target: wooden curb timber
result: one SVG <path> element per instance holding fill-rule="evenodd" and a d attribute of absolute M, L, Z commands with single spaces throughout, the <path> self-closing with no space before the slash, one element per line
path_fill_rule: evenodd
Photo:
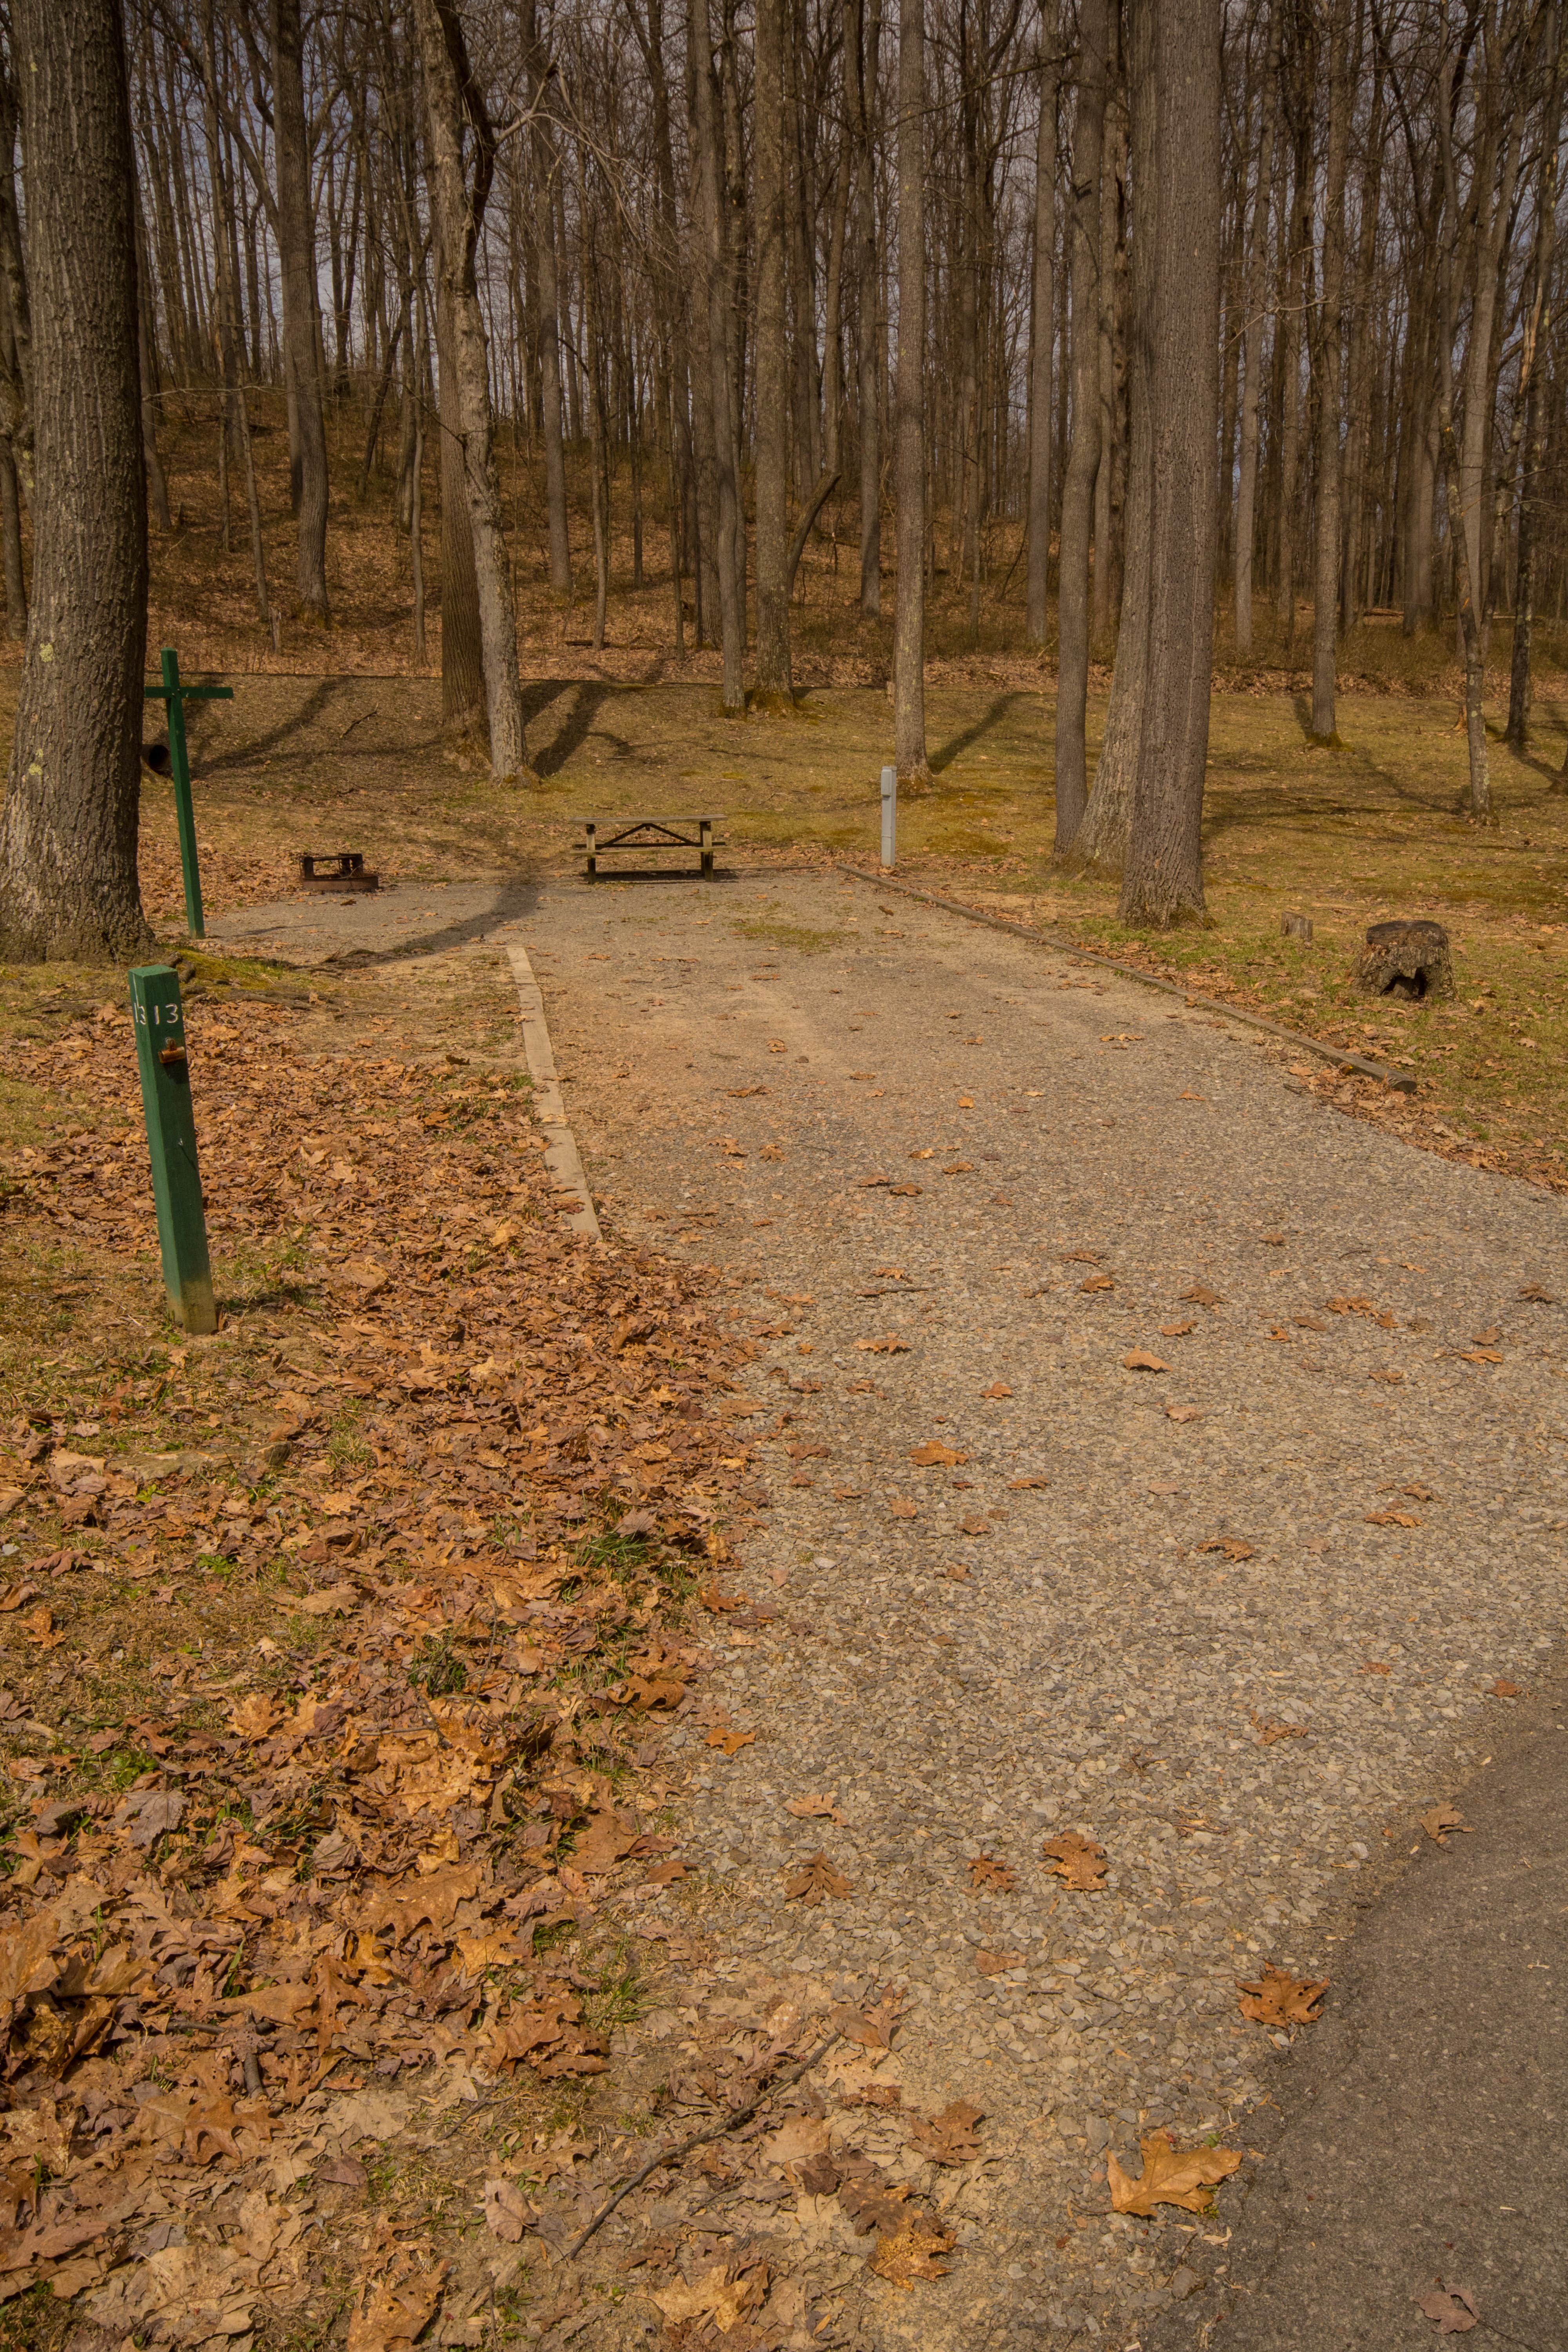
<path fill-rule="evenodd" d="M 519 999 L 525 1054 L 532 1083 L 534 1110 L 547 1139 L 544 1160 L 560 1191 L 575 1193 L 581 1208 L 560 1217 L 560 1223 L 597 1242 L 602 1236 L 577 1147 L 566 1117 L 540 990 L 525 949 L 520 942 L 500 940 L 511 971 Z"/>
<path fill-rule="evenodd" d="M 915 900 L 1004 932 L 1181 999 L 1184 1004 L 1254 1027 L 1332 1064 L 1337 1069 L 1374 1078 L 1391 1090 L 1415 1093 L 1416 1079 L 1366 1057 L 1335 1048 L 1254 1013 L 1192 993 L 1188 989 L 1142 970 L 1081 948 L 1060 935 L 974 908 L 963 903 L 845 863 L 837 863 L 834 870 L 880 889 L 890 889 Z"/>

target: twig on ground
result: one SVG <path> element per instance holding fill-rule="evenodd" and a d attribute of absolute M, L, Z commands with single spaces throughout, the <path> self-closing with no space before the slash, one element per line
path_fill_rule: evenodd
<path fill-rule="evenodd" d="M 679 2162 L 696 2147 L 730 2133 L 746 2122 L 773 2095 L 802 2079 L 843 2035 L 836 2028 L 808 2056 L 787 2072 L 773 2078 L 743 2106 L 730 2111 L 714 2123 L 671 2147 L 661 2148 L 635 2173 L 619 2185 L 585 2224 L 559 2257 L 563 2263 L 574 2260 L 584 2246 L 629 2194 L 660 2168 Z"/>

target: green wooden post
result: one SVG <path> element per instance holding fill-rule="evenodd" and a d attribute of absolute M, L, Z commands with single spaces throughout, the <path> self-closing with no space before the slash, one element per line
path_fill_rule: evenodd
<path fill-rule="evenodd" d="M 160 699 L 166 703 L 171 771 L 174 783 L 184 879 L 188 933 L 196 940 L 205 936 L 184 709 L 185 700 L 233 699 L 233 689 L 222 687 L 195 687 L 181 684 L 176 651 L 171 647 L 163 647 L 161 654 L 162 685 L 144 688 L 144 699 Z"/>
<path fill-rule="evenodd" d="M 195 1129 L 178 976 L 171 967 L 155 965 L 131 969 L 129 978 L 164 1279 L 175 1320 L 192 1333 L 212 1333 L 217 1326 L 197 1159 Z"/>

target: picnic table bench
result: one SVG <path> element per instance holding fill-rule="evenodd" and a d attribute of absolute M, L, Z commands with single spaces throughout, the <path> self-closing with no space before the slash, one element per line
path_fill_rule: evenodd
<path fill-rule="evenodd" d="M 639 820 L 601 838 L 598 820 L 588 818 L 583 820 L 586 877 L 598 878 L 598 860 L 601 856 L 658 852 L 679 849 L 697 853 L 700 860 L 700 872 L 702 878 L 713 878 L 714 826 L 721 820 L 716 814 Z M 669 869 L 658 867 L 646 870 L 658 874 Z"/>

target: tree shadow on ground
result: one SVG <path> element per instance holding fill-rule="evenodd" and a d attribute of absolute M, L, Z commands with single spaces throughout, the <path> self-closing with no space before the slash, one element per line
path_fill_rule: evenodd
<path fill-rule="evenodd" d="M 612 684 L 577 681 L 541 681 L 523 689 L 525 721 L 531 732 L 536 721 L 563 692 L 572 691 L 575 697 L 552 741 L 536 751 L 531 763 L 542 778 L 556 775 L 594 731 L 593 722 L 599 710 L 617 691 Z M 633 747 L 623 738 L 611 735 L 608 739 L 622 754 L 630 755 Z"/>
<path fill-rule="evenodd" d="M 999 725 L 1014 704 L 1028 698 L 1023 690 L 1014 689 L 994 698 L 979 719 L 930 754 L 929 765 L 934 773 L 941 773 L 959 757 Z"/>
<path fill-rule="evenodd" d="M 209 752 L 193 743 L 204 776 L 210 777 L 232 769 L 242 769 L 282 746 L 292 743 L 314 724 L 344 692 L 364 682 L 352 677 L 320 678 L 296 710 L 264 734 L 247 736 L 225 751 Z M 195 712 L 203 707 L 187 708 L 187 732 L 193 736 L 198 731 Z M 161 738 L 166 741 L 166 722 L 158 729 Z"/>

